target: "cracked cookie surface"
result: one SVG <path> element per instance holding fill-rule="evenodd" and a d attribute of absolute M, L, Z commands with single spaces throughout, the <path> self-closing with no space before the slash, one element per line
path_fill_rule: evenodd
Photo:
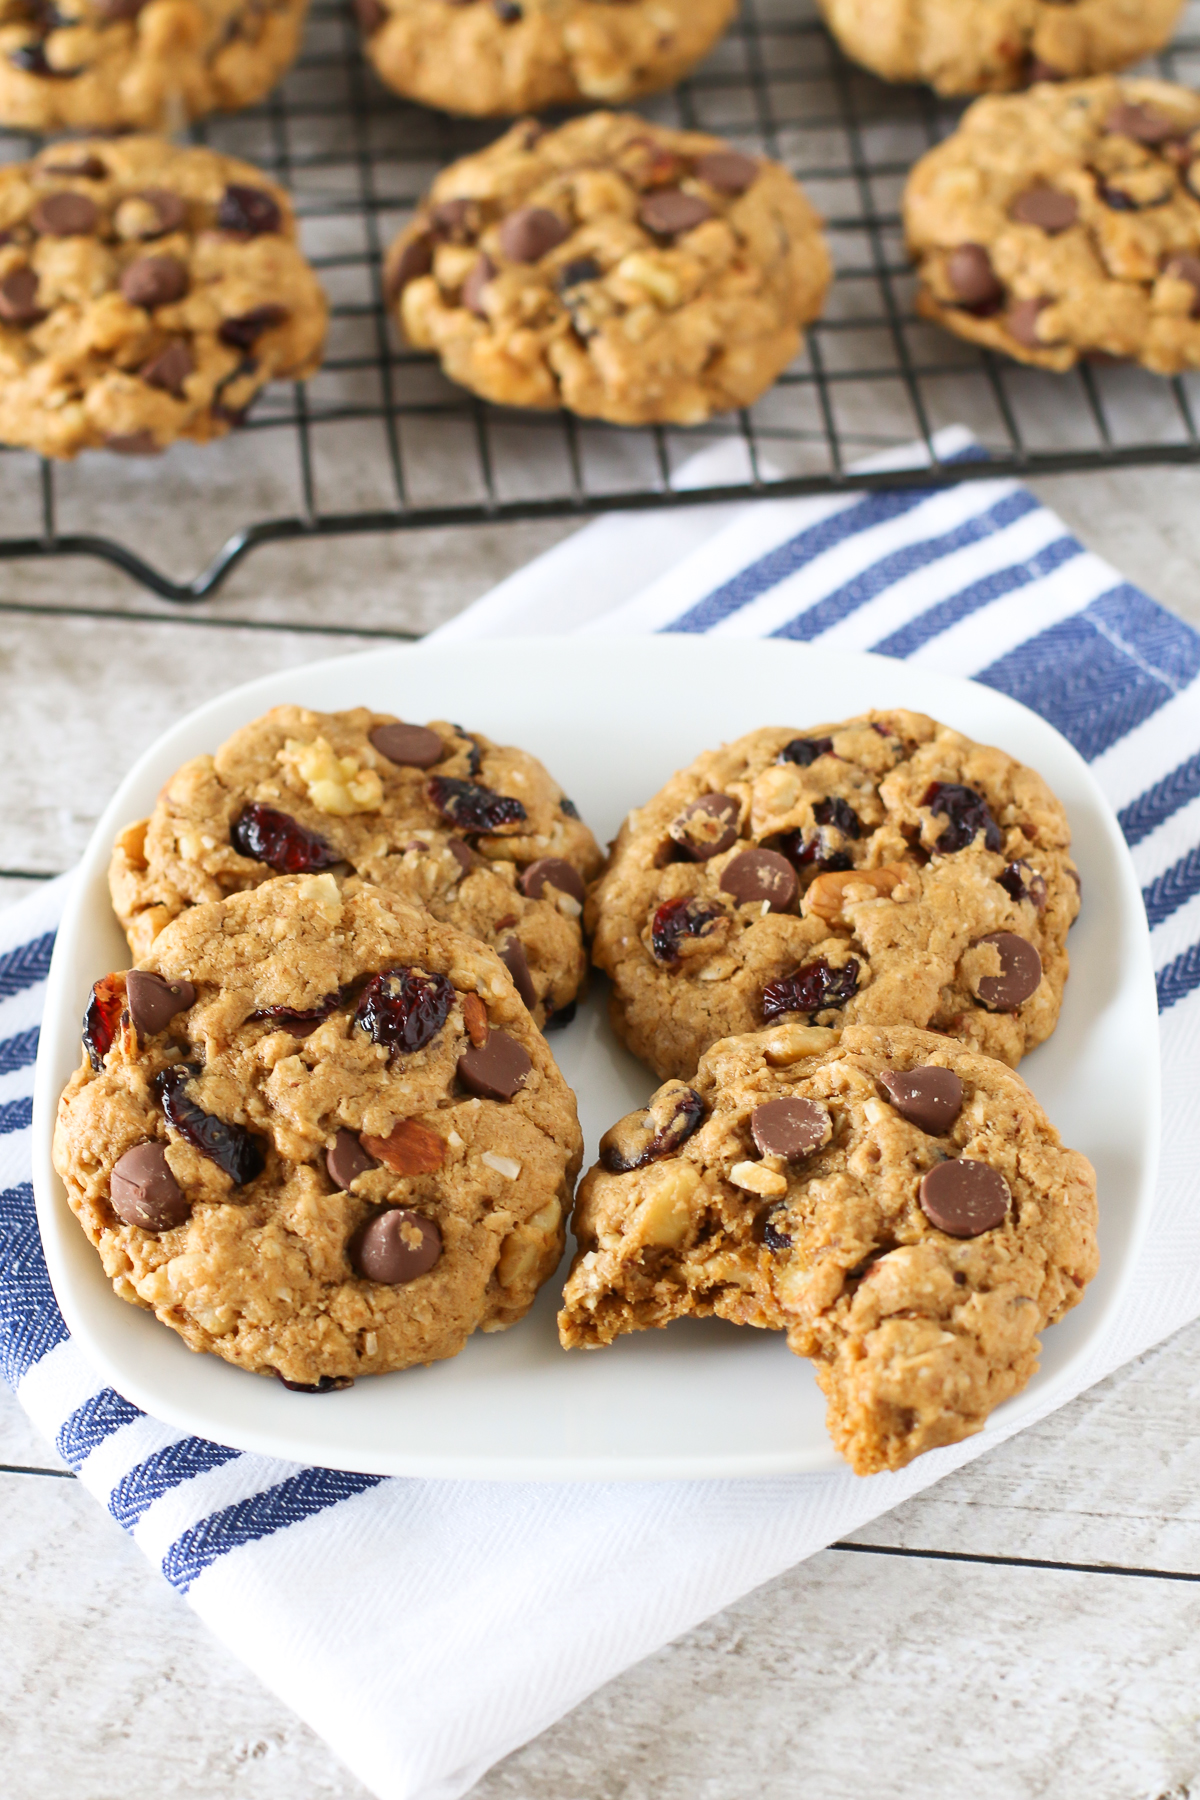
<path fill-rule="evenodd" d="M 908 245 L 919 274 L 918 311 L 964 338 L 1044 368 L 1064 371 L 1089 354 L 1138 361 L 1156 373 L 1171 374 L 1200 366 L 1200 94 L 1162 81 L 1101 79 L 1062 86 L 1043 84 L 1020 96 L 988 97 L 969 108 L 955 133 L 916 163 L 905 189 L 904 216 Z"/>
<path fill-rule="evenodd" d="M 611 1021 L 622 1040 L 660 1075 L 687 1078 L 714 1041 L 788 1019 L 819 1025 L 900 1024 L 935 1029 L 1013 1065 L 1055 1028 L 1068 966 L 1065 936 L 1080 906 L 1066 814 L 1041 777 L 1000 750 L 979 744 L 923 715 L 897 709 L 805 729 L 765 728 L 701 756 L 625 820 L 585 911 L 595 962 L 611 978 Z"/>
<path fill-rule="evenodd" d="M 262 386 L 280 377 L 302 378 L 319 366 L 328 315 L 326 297 L 297 244 L 291 204 L 283 190 L 250 165 L 202 148 L 180 148 L 160 138 L 132 136 L 58 144 L 28 162 L 0 167 L 0 441 L 66 459 L 89 447 L 149 456 L 181 437 L 204 442 L 237 424 Z"/>
<path fill-rule="evenodd" d="M 266 94 L 295 59 L 306 13 L 306 0 L 0 0 L 0 123 L 33 131 L 147 129 L 176 130 L 185 119 L 249 106 Z"/>
<path fill-rule="evenodd" d="M 902 1467 L 920 1453 L 979 1432 L 994 1407 L 1020 1390 L 1038 1367 L 1039 1333 L 1075 1306 L 1097 1269 L 1095 1175 L 1084 1155 L 1066 1148 L 1030 1091 L 1011 1069 L 943 1037 L 905 1027 L 826 1029 L 790 1025 L 724 1040 L 706 1053 L 690 1086 L 671 1082 L 602 1139 L 601 1158 L 581 1182 L 572 1225 L 579 1243 L 558 1322 L 564 1347 L 600 1347 L 624 1332 L 664 1326 L 676 1317 L 715 1315 L 739 1324 L 785 1331 L 790 1350 L 813 1361 L 835 1446 L 859 1475 Z"/>
<path fill-rule="evenodd" d="M 550 131 L 523 121 L 482 152 L 451 165 L 435 179 L 428 199 L 388 252 L 386 290 L 405 335 L 417 347 L 437 352 L 448 377 L 497 404 L 558 409 L 620 423 L 701 423 L 715 412 L 753 403 L 799 353 L 802 328 L 820 312 L 832 270 L 817 215 L 792 177 L 776 162 L 743 155 L 715 136 L 660 128 L 628 114 L 593 113 Z"/>
<path fill-rule="evenodd" d="M 737 0 L 354 0 L 368 55 L 381 79 L 404 96 L 452 113 L 503 116 L 586 102 L 619 103 L 674 85 L 706 54 L 733 18 Z"/>
<path fill-rule="evenodd" d="M 191 1346 L 308 1388 L 454 1355 L 475 1329 L 501 1329 L 520 1319 L 557 1263 L 582 1148 L 573 1097 L 498 957 L 482 945 L 386 892 L 324 874 L 287 877 L 185 912 L 158 937 L 139 969 L 98 981 L 87 1011 L 84 1061 L 61 1098 L 53 1154 L 73 1209 L 121 1298 L 149 1308 Z"/>
<path fill-rule="evenodd" d="M 282 705 L 235 733 L 213 756 L 194 757 L 165 785 L 151 819 L 131 825 L 118 839 L 109 873 L 114 906 L 135 957 L 144 957 L 159 931 L 185 908 L 258 885 L 275 874 L 340 868 L 401 895 L 491 946 L 505 958 L 539 1025 L 571 1008 L 587 969 L 580 922 L 585 882 L 601 865 L 595 840 L 557 784 L 534 757 L 443 721 L 416 727 L 364 708 L 328 714 Z"/>
<path fill-rule="evenodd" d="M 1181 10 L 1182 0 L 819 0 L 827 23 L 847 54 L 889 81 L 928 83 L 946 96 L 1022 88 L 1032 81 L 1077 78 L 1122 69 L 1166 44 Z"/>

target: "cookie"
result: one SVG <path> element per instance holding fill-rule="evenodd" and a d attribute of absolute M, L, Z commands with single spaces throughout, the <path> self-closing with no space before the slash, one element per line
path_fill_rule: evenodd
<path fill-rule="evenodd" d="M 380 77 L 403 96 L 454 114 L 503 116 L 589 102 L 620 103 L 674 85 L 706 54 L 732 20 L 737 0 L 518 0 L 354 0 L 367 54 Z"/>
<path fill-rule="evenodd" d="M 194 757 L 164 786 L 153 815 L 120 834 L 109 871 L 113 903 L 136 959 L 143 959 L 161 929 L 186 908 L 256 886 L 276 874 L 341 869 L 389 889 L 491 946 L 504 958 L 538 1025 L 567 1022 L 587 968 L 580 924 L 585 880 L 596 873 L 601 859 L 592 834 L 541 764 L 534 757 L 443 721 L 417 727 L 362 707 L 330 715 L 282 705 L 235 733 L 213 756 Z"/>
<path fill-rule="evenodd" d="M 99 446 L 127 454 L 152 455 L 180 437 L 206 441 L 239 423 L 258 391 L 272 380 L 310 375 L 319 365 L 328 316 L 326 296 L 298 247 L 291 205 L 284 191 L 251 165 L 202 148 L 181 148 L 154 136 L 59 143 L 29 162 L 0 166 L 0 441 L 63 459 Z"/>
<path fill-rule="evenodd" d="M 307 0 L 61 0 L 7 0 L 0 13 L 0 124 L 44 134 L 62 130 L 177 129 L 186 119 L 249 106 L 264 96 L 296 58 Z"/>
<path fill-rule="evenodd" d="M 1156 373 L 1169 374 L 1200 366 L 1200 94 L 1158 81 L 1102 79 L 1065 86 L 1040 85 L 1025 95 L 982 99 L 968 110 L 955 133 L 919 161 L 909 177 L 904 200 L 905 233 L 919 275 L 918 311 L 961 336 L 1025 362 L 1062 372 L 1088 355 L 1137 360 Z"/>
<path fill-rule="evenodd" d="M 1024 1082 L 1005 1066 L 945 1038 L 906 1027 L 825 1029 L 790 1025 L 724 1040 L 705 1055 L 691 1084 L 670 1082 L 602 1139 L 600 1161 L 581 1182 L 572 1226 L 580 1246 L 565 1289 L 559 1332 L 565 1348 L 603 1346 L 619 1335 L 695 1314 L 785 1332 L 790 1350 L 811 1360 L 828 1402 L 828 1427 L 837 1449 L 859 1475 L 902 1467 L 920 1453 L 978 1433 L 995 1406 L 1020 1390 L 1037 1368 L 1039 1333 L 1074 1307 L 1097 1268 L 1095 1176 L 1087 1158 L 1064 1145 Z"/>
<path fill-rule="evenodd" d="M 888 81 L 929 83 L 945 96 L 1022 88 L 1031 81 L 1062 80 L 1119 70 L 1162 48 L 1172 34 L 1183 0 L 819 0 L 827 24 L 847 54 Z"/>
<path fill-rule="evenodd" d="M 718 1039 L 786 1021 L 825 1026 L 902 1024 L 933 1029 L 1012 1065 L 1054 1029 L 1068 968 L 1066 936 L 1080 905 L 1065 813 L 1040 776 L 997 749 L 985 747 L 923 715 L 898 709 L 804 730 L 766 727 L 698 758 L 625 820 L 585 912 L 595 962 L 611 977 L 611 1015 L 617 1034 L 661 1076 L 689 1077 L 704 1051 Z"/>
<path fill-rule="evenodd" d="M 159 935 L 140 968 L 97 981 L 85 1015 L 84 1059 L 60 1100 L 53 1155 L 73 1209 L 120 1297 L 150 1309 L 195 1349 L 308 1388 L 454 1356 L 474 1329 L 499 1330 L 519 1320 L 558 1261 L 581 1148 L 574 1100 L 499 958 L 484 946 L 386 892 L 324 873 L 276 880 L 185 912 Z"/>
<path fill-rule="evenodd" d="M 779 164 L 740 153 L 717 137 L 656 127 L 637 117 L 600 112 L 545 132 L 530 120 L 518 124 L 488 148 L 447 168 L 387 255 L 384 284 L 402 329 L 414 346 L 437 352 L 448 377 L 497 404 L 557 409 L 622 424 L 699 424 L 715 412 L 751 404 L 799 353 L 802 325 L 818 316 L 832 272 L 818 217 L 793 178 Z"/>

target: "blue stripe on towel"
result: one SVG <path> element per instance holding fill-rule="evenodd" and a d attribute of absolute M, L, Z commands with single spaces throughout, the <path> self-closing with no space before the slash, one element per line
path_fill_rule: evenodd
<path fill-rule="evenodd" d="M 1200 944 L 1194 944 L 1159 971 L 1156 979 L 1159 1013 L 1164 1012 L 1195 990 L 1200 984 Z"/>
<path fill-rule="evenodd" d="M 45 979 L 48 973 L 55 935 L 53 931 L 37 939 L 17 947 L 0 956 L 0 998 L 7 998 Z"/>
<path fill-rule="evenodd" d="M 0 1375 L 14 1389 L 34 1364 L 67 1339 L 68 1334 L 51 1288 L 37 1224 L 32 1183 L 26 1181 L 0 1193 Z"/>
<path fill-rule="evenodd" d="M 1129 845 L 1135 847 L 1170 817 L 1200 795 L 1200 751 L 1186 760 L 1128 804 L 1118 814 L 1118 821 Z"/>
<path fill-rule="evenodd" d="M 28 1127 L 32 1121 L 32 1097 L 22 1096 L 14 1100 L 0 1105 L 0 1136 L 8 1135 L 18 1130 Z"/>
<path fill-rule="evenodd" d="M 162 1561 L 163 1574 L 180 1591 L 184 1593 L 201 1573 L 230 1550 L 262 1539 L 382 1483 L 385 1477 L 344 1472 L 314 1467 L 303 1470 L 259 1494 L 252 1495 L 198 1521 L 172 1544 Z"/>
<path fill-rule="evenodd" d="M 0 1074 L 8 1074 L 35 1062 L 39 1037 L 39 1028 L 34 1027 L 0 1042 Z"/>
<path fill-rule="evenodd" d="M 957 593 L 942 600 L 871 647 L 876 653 L 901 658 L 907 657 L 964 618 L 1006 596 L 1049 576 L 1066 563 L 1084 553 L 1084 547 L 1070 535 L 1053 540 L 1025 561 L 982 577 Z"/>
<path fill-rule="evenodd" d="M 127 1530 L 132 1531 L 145 1512 L 165 1493 L 200 1474 L 206 1473 L 240 1456 L 240 1451 L 202 1439 L 189 1437 L 167 1445 L 130 1469 L 113 1490 L 109 1499 L 109 1509 L 115 1519 Z"/>
<path fill-rule="evenodd" d="M 1200 845 L 1196 845 L 1144 889 L 1143 896 L 1149 923 L 1152 928 L 1160 924 L 1200 892 Z"/>
<path fill-rule="evenodd" d="M 114 1432 L 144 1416 L 140 1410 L 113 1389 L 106 1388 L 91 1396 L 71 1414 L 61 1427 L 56 1440 L 59 1453 L 68 1464 L 77 1471 L 90 1454 Z"/>

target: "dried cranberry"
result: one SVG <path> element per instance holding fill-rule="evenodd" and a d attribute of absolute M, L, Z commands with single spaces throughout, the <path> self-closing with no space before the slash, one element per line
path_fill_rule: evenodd
<path fill-rule="evenodd" d="M 788 1234 L 780 1230 L 774 1222 L 775 1215 L 783 1209 L 777 1206 L 768 1209 L 757 1222 L 760 1241 L 769 1249 L 778 1251 L 790 1248 L 793 1240 Z"/>
<path fill-rule="evenodd" d="M 681 1082 L 670 1082 L 653 1097 L 647 1108 L 624 1118 L 606 1132 L 600 1141 L 599 1160 L 608 1172 L 625 1173 L 672 1155 L 692 1136 L 704 1117 L 705 1105 L 699 1094 Z"/>
<path fill-rule="evenodd" d="M 560 809 L 565 816 L 575 820 L 579 820 L 581 816 L 574 802 L 568 798 L 564 797 L 559 802 Z"/>
<path fill-rule="evenodd" d="M 354 1385 L 354 1378 L 343 1376 L 321 1376 L 316 1383 L 302 1383 L 286 1379 L 275 1369 L 276 1377 L 284 1388 L 294 1392 L 320 1394 L 348 1389 Z"/>
<path fill-rule="evenodd" d="M 857 991 L 858 961 L 851 956 L 843 966 L 835 969 L 823 958 L 804 965 L 791 973 L 766 984 L 762 994 L 763 1021 L 770 1023 L 787 1013 L 798 1012 L 813 1015 L 825 1009 L 844 1006 Z"/>
<path fill-rule="evenodd" d="M 819 756 L 832 753 L 832 741 L 830 737 L 810 738 L 797 737 L 784 746 L 778 757 L 779 762 L 789 762 L 804 767 L 810 766 Z"/>
<path fill-rule="evenodd" d="M 1004 835 L 991 813 L 983 795 L 973 788 L 957 783 L 932 782 L 920 802 L 936 815 L 944 816 L 948 822 L 937 838 L 934 849 L 937 854 L 953 853 L 972 845 L 979 832 L 983 830 L 985 847 L 990 851 L 1001 850 Z"/>
<path fill-rule="evenodd" d="M 704 936 L 713 921 L 722 916 L 722 909 L 694 898 L 685 898 L 665 901 L 655 912 L 651 928 L 651 939 L 654 956 L 661 962 L 671 964 L 678 960 L 678 947 L 681 938 Z"/>
<path fill-rule="evenodd" d="M 234 183 L 227 186 L 217 208 L 216 223 L 220 229 L 248 236 L 279 232 L 282 225 L 282 215 L 274 198 L 264 190 L 255 187 Z"/>
<path fill-rule="evenodd" d="M 93 1070 L 97 1072 L 101 1070 L 104 1058 L 115 1040 L 124 1004 L 124 992 L 117 976 L 109 974 L 94 983 L 83 1021 L 82 1039 Z"/>
<path fill-rule="evenodd" d="M 282 1004 L 259 1009 L 250 1015 L 249 1022 L 278 1021 L 298 1037 L 306 1036 L 335 1011 L 346 996 L 341 989 L 325 996 L 315 1007 L 308 1009 L 297 1009 Z"/>
<path fill-rule="evenodd" d="M 454 987 L 445 976 L 425 974 L 410 967 L 382 972 L 371 979 L 361 997 L 354 1020 L 374 1041 L 393 1051 L 414 1052 L 430 1042 L 444 1024 L 455 998 Z"/>
<path fill-rule="evenodd" d="M 996 879 L 1014 901 L 1030 900 L 1039 912 L 1044 909 L 1048 895 L 1044 878 L 1025 861 L 1019 860 L 1008 864 Z"/>
<path fill-rule="evenodd" d="M 278 871 L 293 874 L 330 869 L 341 860 L 339 853 L 320 836 L 302 826 L 291 816 L 259 802 L 250 802 L 231 826 L 230 843 L 240 854 L 261 862 Z"/>
<path fill-rule="evenodd" d="M 816 802 L 813 809 L 818 831 L 809 837 L 800 829 L 781 834 L 777 848 L 799 869 L 810 865 L 821 871 L 849 870 L 854 866 L 852 858 L 843 851 L 833 847 L 830 831 L 841 833 L 841 839 L 856 840 L 861 837 L 861 822 L 848 804 L 835 796 Z"/>
<path fill-rule="evenodd" d="M 431 803 L 443 818 L 464 831 L 494 833 L 527 820 L 526 809 L 519 800 L 496 792 L 474 782 L 445 776 L 436 776 L 428 782 L 428 792 Z"/>
<path fill-rule="evenodd" d="M 201 1074 L 199 1065 L 180 1063 L 163 1070 L 155 1080 L 154 1086 L 167 1120 L 192 1147 L 211 1160 L 229 1176 L 235 1185 L 242 1186 L 259 1175 L 265 1166 L 266 1158 L 262 1142 L 245 1128 L 207 1113 L 183 1092 L 187 1083 Z"/>
<path fill-rule="evenodd" d="M 576 1000 L 571 1000 L 561 1007 L 547 1011 L 544 1024 L 542 1028 L 544 1034 L 564 1028 L 574 1020 L 577 1010 L 577 1004 Z"/>

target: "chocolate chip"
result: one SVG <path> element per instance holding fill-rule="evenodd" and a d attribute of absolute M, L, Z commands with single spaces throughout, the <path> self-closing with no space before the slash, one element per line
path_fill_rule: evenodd
<path fill-rule="evenodd" d="M 474 264 L 463 282 L 461 290 L 461 303 L 467 310 L 480 317 L 486 316 L 482 301 L 483 291 L 496 274 L 496 267 L 488 256 L 482 254 Z"/>
<path fill-rule="evenodd" d="M 222 230 L 251 237 L 280 231 L 282 224 L 281 210 L 273 197 L 262 189 L 237 183 L 227 185 L 217 209 L 216 224 Z"/>
<path fill-rule="evenodd" d="M 755 1144 L 762 1155 L 777 1155 L 789 1161 L 799 1161 L 830 1140 L 833 1131 L 827 1108 L 817 1102 L 802 1098 L 780 1098 L 765 1102 L 754 1108 L 750 1116 L 751 1131 Z"/>
<path fill-rule="evenodd" d="M 545 208 L 524 207 L 508 216 L 500 226 L 498 236 L 500 250 L 507 259 L 517 263 L 528 264 L 536 262 L 564 241 L 570 234 L 570 226 L 557 214 Z"/>
<path fill-rule="evenodd" d="M 786 858 L 771 850 L 755 847 L 740 854 L 729 863 L 721 876 L 720 889 L 732 895 L 738 904 L 769 902 L 771 912 L 785 912 L 792 905 L 799 887 L 796 872 Z"/>
<path fill-rule="evenodd" d="M 879 1085 L 886 1099 L 902 1117 L 922 1130 L 935 1135 L 943 1134 L 960 1114 L 964 1096 L 962 1081 L 953 1070 L 935 1066 L 922 1066 L 906 1072 L 889 1071 L 880 1076 Z"/>
<path fill-rule="evenodd" d="M 407 766 L 425 769 L 437 762 L 445 752 L 444 742 L 438 734 L 424 727 L 398 722 L 374 727 L 368 734 L 372 746 L 387 760 L 398 766 Z"/>
<path fill-rule="evenodd" d="M 243 314 L 223 320 L 218 330 L 218 337 L 223 344 L 242 350 L 250 350 L 264 332 L 286 321 L 288 317 L 287 309 L 277 304 L 265 303 Z"/>
<path fill-rule="evenodd" d="M 0 321 L 10 325 L 30 325 L 46 317 L 44 309 L 37 304 L 38 278 L 32 269 L 26 266 L 13 269 L 0 280 Z"/>
<path fill-rule="evenodd" d="M 1042 310 L 1052 302 L 1045 299 L 1022 299 L 1014 302 L 1004 316 L 1003 323 L 1011 336 L 1028 348 L 1041 349 L 1046 347 L 1037 332 L 1037 320 Z"/>
<path fill-rule="evenodd" d="M 469 873 L 476 861 L 476 855 L 464 841 L 457 838 L 450 838 L 447 843 L 447 849 L 457 862 L 463 875 Z"/>
<path fill-rule="evenodd" d="M 671 237 L 690 230 L 714 216 L 712 207 L 699 196 L 685 193 L 678 189 L 659 189 L 645 196 L 639 205 L 638 218 L 645 229 L 658 236 Z"/>
<path fill-rule="evenodd" d="M 36 204 L 31 215 L 31 224 L 40 235 L 64 237 L 91 234 L 95 229 L 100 217 L 99 209 L 89 197 L 69 191 L 64 191 L 45 196 Z"/>
<path fill-rule="evenodd" d="M 919 1190 L 920 1205 L 931 1223 L 940 1230 L 957 1237 L 974 1237 L 999 1225 L 1005 1219 L 1011 1196 L 1007 1183 L 1000 1172 L 986 1163 L 965 1159 L 951 1159 L 940 1163 L 923 1175 Z"/>
<path fill-rule="evenodd" d="M 701 155 L 694 164 L 695 175 L 722 194 L 739 195 L 750 187 L 759 174 L 759 164 L 755 159 L 735 151 L 716 151 Z"/>
<path fill-rule="evenodd" d="M 398 259 L 388 267 L 385 278 L 385 291 L 388 302 L 394 302 L 410 282 L 429 273 L 433 264 L 433 237 L 427 232 L 423 232 L 409 240 L 404 246 Z"/>
<path fill-rule="evenodd" d="M 347 1128 L 338 1129 L 333 1146 L 326 1151 L 326 1168 L 331 1179 L 340 1190 L 349 1190 L 356 1177 L 379 1166 L 375 1159 L 365 1150 L 356 1134 Z"/>
<path fill-rule="evenodd" d="M 189 1217 L 193 1206 L 179 1186 L 167 1162 L 165 1145 L 149 1140 L 124 1153 L 115 1164 L 110 1176 L 110 1205 L 123 1223 L 157 1234 L 181 1224 Z"/>
<path fill-rule="evenodd" d="M 174 339 L 138 369 L 138 373 L 142 380 L 177 397 L 183 397 L 184 383 L 196 366 L 188 343 L 181 339 Z"/>
<path fill-rule="evenodd" d="M 500 21 L 505 24 L 514 24 L 523 17 L 523 10 L 516 0 L 492 0 L 493 10 Z"/>
<path fill-rule="evenodd" d="M 440 241 L 465 243 L 473 236 L 477 214 L 476 203 L 464 197 L 440 202 L 433 207 L 430 214 L 430 222 L 435 237 Z"/>
<path fill-rule="evenodd" d="M 393 1208 L 372 1219 L 358 1234 L 351 1248 L 351 1260 L 358 1273 L 370 1281 L 388 1285 L 406 1284 L 432 1269 L 442 1254 L 441 1234 L 435 1222 L 410 1209 Z"/>
<path fill-rule="evenodd" d="M 509 936 L 499 953 L 525 1006 L 532 1012 L 537 1005 L 537 997 L 523 946 L 515 936 Z"/>
<path fill-rule="evenodd" d="M 386 8 L 381 4 L 381 0 L 353 0 L 353 9 L 363 34 L 370 37 L 386 22 L 388 15 Z"/>
<path fill-rule="evenodd" d="M 195 1003 L 196 989 L 192 983 L 184 979 L 170 980 L 150 971 L 131 970 L 126 977 L 126 1003 L 133 1024 L 140 1037 L 151 1036 L 163 1030 L 176 1014 L 191 1007 Z"/>
<path fill-rule="evenodd" d="M 1200 257 L 1189 255 L 1178 255 L 1170 259 L 1166 264 L 1163 271 L 1164 275 L 1189 283 L 1195 292 L 1195 296 L 1190 312 L 1191 318 L 1200 317 Z"/>
<path fill-rule="evenodd" d="M 985 936 L 976 942 L 994 946 L 1001 959 L 1001 973 L 997 976 L 984 976 L 977 981 L 976 994 L 981 1003 L 993 1011 L 1014 1012 L 1035 993 L 1042 979 L 1042 963 L 1037 949 L 1024 938 L 1010 932 L 997 932 Z"/>
<path fill-rule="evenodd" d="M 110 434 L 104 438 L 104 447 L 118 455 L 145 456 L 159 454 L 161 448 L 150 430 L 144 428 L 134 432 L 121 434 Z"/>
<path fill-rule="evenodd" d="M 177 301 L 188 291 L 189 279 L 187 267 L 174 256 L 151 256 L 140 258 L 128 265 L 120 276 L 119 285 L 122 295 L 130 304 L 150 310 Z"/>
<path fill-rule="evenodd" d="M 1010 208 L 1010 217 L 1015 221 L 1035 226 L 1052 235 L 1062 232 L 1075 223 L 1079 210 L 1074 197 L 1046 183 L 1038 182 L 1016 197 Z"/>
<path fill-rule="evenodd" d="M 591 255 L 572 260 L 561 267 L 557 275 L 557 285 L 560 292 L 564 292 L 584 283 L 601 278 L 603 271 L 598 262 Z"/>
<path fill-rule="evenodd" d="M 572 897 L 582 906 L 585 898 L 585 884 L 579 872 L 565 858 L 545 857 L 536 860 L 527 867 L 518 878 L 521 890 L 528 898 L 539 899 L 547 885 Z"/>
<path fill-rule="evenodd" d="M 504 1031 L 491 1030 L 484 1045 L 470 1047 L 457 1061 L 458 1076 L 469 1091 L 483 1098 L 504 1101 L 510 1101 L 523 1085 L 533 1066 L 530 1058 L 519 1042 Z"/>
<path fill-rule="evenodd" d="M 279 1371 L 274 1370 L 276 1378 L 285 1389 L 294 1392 L 309 1394 L 321 1394 L 348 1389 L 354 1386 L 354 1378 L 347 1376 L 321 1376 L 316 1383 L 304 1383 L 291 1380 L 283 1376 Z"/>
<path fill-rule="evenodd" d="M 98 157 L 89 154 L 75 161 L 66 161 L 42 165 L 42 172 L 48 175 L 70 176 L 91 180 L 105 180 L 108 176 L 108 168 Z"/>
<path fill-rule="evenodd" d="M 1186 137 L 1186 128 L 1177 123 L 1166 114 L 1151 106 L 1134 103 L 1122 103 L 1115 107 L 1106 120 L 1105 129 L 1108 133 L 1122 135 L 1146 145 L 1158 145 L 1169 139 Z"/>
<path fill-rule="evenodd" d="M 704 1101 L 694 1090 L 678 1080 L 671 1080 L 652 1096 L 646 1108 L 622 1118 L 601 1137 L 598 1157 L 602 1167 L 612 1173 L 626 1173 L 675 1154 L 700 1126 L 706 1111 Z"/>
<path fill-rule="evenodd" d="M 977 243 L 963 243 L 951 251 L 946 262 L 946 278 L 958 301 L 964 306 L 973 308 L 994 304 L 1002 298 L 1004 290 L 994 271 L 987 250 Z"/>
<path fill-rule="evenodd" d="M 158 187 L 152 187 L 140 191 L 129 197 L 142 201 L 151 208 L 157 218 L 154 229 L 144 230 L 139 235 L 144 239 L 165 235 L 183 227 L 187 221 L 187 206 L 182 197 L 173 191 Z"/>
<path fill-rule="evenodd" d="M 690 861 L 703 862 L 725 852 L 737 841 L 740 804 L 733 796 L 716 793 L 702 796 L 687 806 L 668 828 L 670 836 Z"/>

